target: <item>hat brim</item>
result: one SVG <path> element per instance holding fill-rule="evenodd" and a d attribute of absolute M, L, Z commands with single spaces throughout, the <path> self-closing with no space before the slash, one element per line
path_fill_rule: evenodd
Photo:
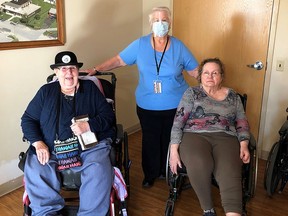
<path fill-rule="evenodd" d="M 70 65 L 74 65 L 78 67 L 79 68 L 81 68 L 83 65 L 84 64 L 80 62 L 78 63 L 67 63 L 69 64 L 65 63 L 61 63 L 49 65 L 51 66 L 49 67 L 53 70 L 58 67 L 63 66 Z"/>

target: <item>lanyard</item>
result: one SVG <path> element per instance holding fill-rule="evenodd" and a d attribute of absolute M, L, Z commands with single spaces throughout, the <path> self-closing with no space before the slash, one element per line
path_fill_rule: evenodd
<path fill-rule="evenodd" d="M 162 61 L 167 47 L 169 39 L 169 37 L 168 35 L 164 50 L 160 59 L 159 66 L 158 64 L 156 56 L 156 52 L 155 45 L 154 36 L 153 39 L 154 52 L 154 56 L 157 70 L 157 75 L 158 77 Z"/>
<path fill-rule="evenodd" d="M 60 139 L 59 138 L 59 134 L 60 122 L 61 106 L 62 98 L 61 93 L 62 95 L 61 90 L 61 86 L 60 89 L 57 102 L 57 106 L 56 123 L 56 140 Z M 73 112 L 75 116 L 76 108 L 76 86 L 75 88 L 73 100 Z"/>

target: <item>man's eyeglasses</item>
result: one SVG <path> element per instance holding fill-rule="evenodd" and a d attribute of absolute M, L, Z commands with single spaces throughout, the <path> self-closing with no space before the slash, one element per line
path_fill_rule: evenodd
<path fill-rule="evenodd" d="M 63 67 L 59 67 L 57 68 L 63 72 L 72 71 L 73 72 L 77 71 L 78 68 L 75 66 L 61 66 Z"/>
<path fill-rule="evenodd" d="M 211 77 L 209 76 L 216 77 L 220 75 L 220 72 L 216 71 L 214 71 L 210 73 L 206 71 L 202 73 L 204 74 L 203 75 L 206 77 Z"/>

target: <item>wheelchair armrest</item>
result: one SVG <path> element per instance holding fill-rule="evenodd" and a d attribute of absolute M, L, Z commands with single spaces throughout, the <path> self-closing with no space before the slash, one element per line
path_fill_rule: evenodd
<path fill-rule="evenodd" d="M 182 174 L 187 174 L 187 172 L 186 167 L 182 161 L 181 160 L 182 167 L 181 169 L 178 165 L 177 168 L 177 173 Z"/>
<path fill-rule="evenodd" d="M 255 137 L 251 134 L 250 133 L 249 147 L 250 152 L 251 151 L 256 150 L 257 143 L 256 142 Z"/>
<path fill-rule="evenodd" d="M 27 152 L 20 152 L 19 157 L 18 155 L 19 160 L 18 164 L 18 168 L 24 172 L 24 168 L 27 154 Z"/>
<path fill-rule="evenodd" d="M 279 131 L 280 136 L 282 136 L 287 132 L 288 128 L 288 121 L 285 121 L 285 122 L 281 127 Z"/>
<path fill-rule="evenodd" d="M 124 141 L 124 133 L 123 126 L 120 124 L 116 124 L 116 137 L 113 143 L 112 142 L 112 147 L 110 153 L 110 159 L 112 166 L 117 166 L 118 160 L 119 158 L 117 156 L 120 151 L 121 153 L 122 143 L 123 139 Z"/>
<path fill-rule="evenodd" d="M 116 124 L 116 131 L 117 131 L 115 143 L 117 144 L 121 142 L 124 138 L 124 134 L 123 125 L 121 124 Z"/>

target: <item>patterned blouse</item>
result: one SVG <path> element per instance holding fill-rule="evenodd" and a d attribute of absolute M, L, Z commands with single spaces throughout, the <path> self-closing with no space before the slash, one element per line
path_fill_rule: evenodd
<path fill-rule="evenodd" d="M 201 86 L 194 87 L 191 87 L 186 90 L 178 106 L 171 133 L 171 144 L 180 144 L 182 138 L 183 132 L 191 132 L 195 133 L 210 132 L 223 132 L 237 137 L 239 141 L 248 140 L 250 139 L 249 125 L 245 113 L 242 102 L 239 95 L 232 89 L 229 89 L 228 94 L 224 100 L 220 101 L 210 98 Z"/>

